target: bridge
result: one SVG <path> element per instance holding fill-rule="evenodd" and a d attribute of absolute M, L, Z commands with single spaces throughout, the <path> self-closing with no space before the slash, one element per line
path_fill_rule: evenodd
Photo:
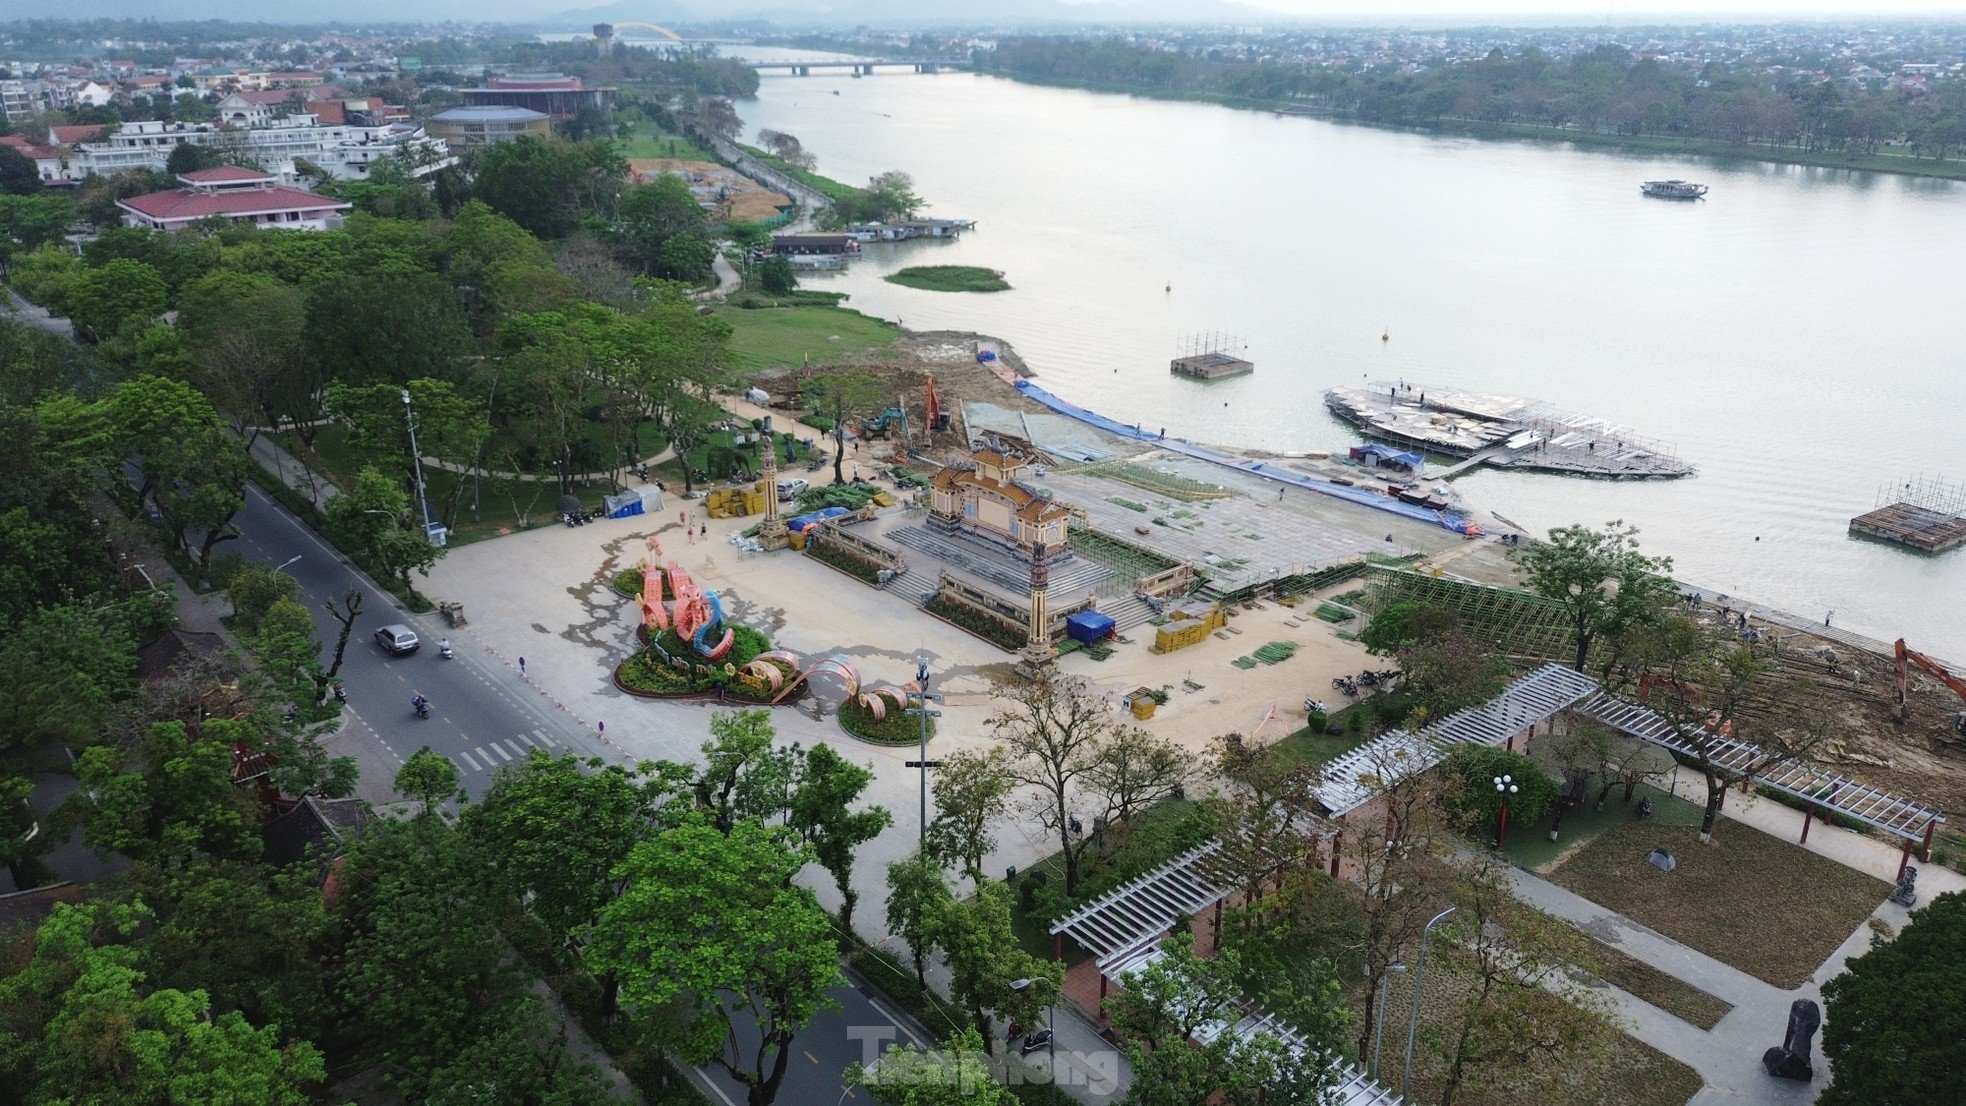
<path fill-rule="evenodd" d="M 766 61 L 745 61 L 747 65 L 760 72 L 781 71 L 794 76 L 809 76 L 814 70 L 835 69 L 851 70 L 854 75 L 873 74 L 877 68 L 891 68 L 907 67 L 918 73 L 934 73 L 945 70 L 968 69 L 971 64 L 969 57 L 952 57 L 884 58 L 868 59 L 822 59 Z"/>

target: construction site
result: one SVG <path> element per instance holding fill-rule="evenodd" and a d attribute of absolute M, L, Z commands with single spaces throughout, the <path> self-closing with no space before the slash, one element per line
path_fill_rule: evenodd
<path fill-rule="evenodd" d="M 1921 476 L 1880 490 L 1875 509 L 1850 520 L 1850 531 L 1859 536 L 1893 543 L 1922 552 L 1937 553 L 1966 545 L 1966 485 L 1957 485 Z"/>

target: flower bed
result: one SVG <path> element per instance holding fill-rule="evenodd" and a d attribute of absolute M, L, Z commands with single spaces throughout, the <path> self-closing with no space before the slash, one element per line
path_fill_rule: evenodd
<path fill-rule="evenodd" d="M 1004 621 L 986 615 L 974 608 L 937 595 L 929 600 L 922 609 L 1009 652 L 1018 652 L 1025 645 L 1025 634 L 1021 628 L 1014 628 Z"/>
<path fill-rule="evenodd" d="M 695 696 L 716 692 L 721 683 L 727 698 L 756 702 L 770 700 L 770 691 L 754 691 L 726 669 L 739 670 L 772 647 L 769 637 L 754 628 L 740 624 L 729 624 L 734 637 L 732 647 L 722 660 L 712 662 L 705 660 L 671 628 L 658 633 L 651 645 L 622 663 L 613 675 L 617 686 L 633 694 L 655 696 Z M 790 679 L 798 674 L 780 662 L 772 661 Z M 682 658 L 688 666 L 686 670 L 675 669 L 671 657 Z M 698 667 L 706 667 L 708 672 L 699 672 Z M 643 640 L 648 640 L 644 629 Z"/>
<path fill-rule="evenodd" d="M 874 586 L 879 586 L 878 567 L 843 548 L 826 542 L 822 540 L 808 541 L 805 551 L 808 556 Z"/>
<path fill-rule="evenodd" d="M 921 719 L 889 704 L 886 718 L 878 719 L 855 699 L 848 700 L 837 712 L 838 723 L 850 735 L 858 739 L 880 745 L 915 745 L 919 743 L 921 732 Z M 935 721 L 931 718 L 928 723 L 928 731 L 931 738 L 935 735 Z"/>

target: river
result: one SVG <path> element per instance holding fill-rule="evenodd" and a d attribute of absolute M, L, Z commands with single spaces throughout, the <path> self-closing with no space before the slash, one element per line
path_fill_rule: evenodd
<path fill-rule="evenodd" d="M 1671 555 L 1680 576 L 1880 638 L 1966 662 L 1966 549 L 1932 558 L 1847 536 L 1847 519 L 1874 506 L 1883 488 L 1922 474 L 1966 482 L 1966 186 L 1911 177 L 1399 132 L 1199 104 L 1040 87 L 971 74 L 765 77 L 758 98 L 737 105 L 749 135 L 770 127 L 799 136 L 825 174 L 855 184 L 889 168 L 910 172 L 932 215 L 976 219 L 980 229 L 958 241 L 871 245 L 847 272 L 806 278 L 808 286 L 851 293 L 850 305 L 916 329 L 976 330 L 1009 340 L 1049 389 L 1098 411 L 1203 441 L 1282 450 L 1336 449 L 1358 439 L 1322 406 L 1324 388 L 1382 378 L 1528 397 L 1611 420 L 1674 447 L 1700 469 L 1691 479 L 1639 484 L 1480 470 L 1456 482 L 1467 501 L 1533 528 L 1623 519 L 1640 527 L 1646 550 Z M 1165 365 L 1191 335 L 1235 334 L 1258 367 L 1253 376 L 1205 384 L 1171 376 Z M 883 273 L 925 262 L 1003 269 L 1014 290 L 989 295 L 932 293 L 884 283 Z M 1640 180 L 1679 176 L 1711 184 L 1709 198 L 1692 204 L 1642 198 Z M 732 47 L 759 59 L 787 53 Z"/>

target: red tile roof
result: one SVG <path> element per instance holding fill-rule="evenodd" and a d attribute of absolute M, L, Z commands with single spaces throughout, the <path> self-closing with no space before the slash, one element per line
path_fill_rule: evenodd
<path fill-rule="evenodd" d="M 330 126 L 346 125 L 347 121 L 345 105 L 338 101 L 316 101 L 310 103 L 306 110 L 315 116 L 319 125 Z"/>
<path fill-rule="evenodd" d="M 219 166 L 214 168 L 191 171 L 179 175 L 181 179 L 191 183 L 205 184 L 212 183 L 229 183 L 247 181 L 264 181 L 271 182 L 274 178 L 265 173 L 236 166 Z"/>
<path fill-rule="evenodd" d="M 188 220 L 214 216 L 235 216 L 278 211 L 296 210 L 315 212 L 350 209 L 353 205 L 292 187 L 277 186 L 268 188 L 213 191 L 186 188 L 148 194 L 117 202 L 119 206 L 156 220 Z"/>
<path fill-rule="evenodd" d="M 51 136 L 54 142 L 61 145 L 73 145 L 78 143 L 100 139 L 106 131 L 106 125 L 64 125 L 50 127 Z"/>
<path fill-rule="evenodd" d="M 11 134 L 9 135 L 0 135 L 0 145 L 12 147 L 19 149 L 24 149 L 33 144 L 28 136 L 20 134 Z"/>

